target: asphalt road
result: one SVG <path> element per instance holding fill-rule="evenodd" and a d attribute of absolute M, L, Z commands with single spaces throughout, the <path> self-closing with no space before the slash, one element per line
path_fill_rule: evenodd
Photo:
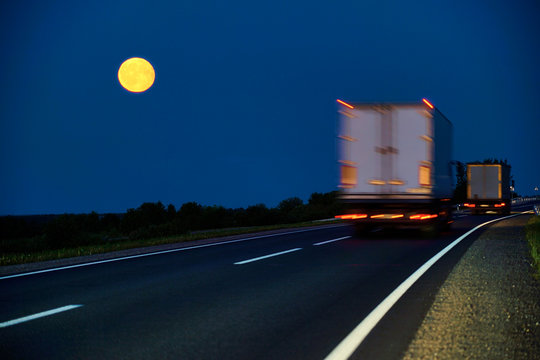
<path fill-rule="evenodd" d="M 414 231 L 376 233 L 366 238 L 355 238 L 350 226 L 328 227 L 155 255 L 0 280 L 0 353 L 2 358 L 109 359 L 165 358 L 176 359 L 323 359 L 390 293 L 411 274 L 442 249 L 475 226 L 498 216 L 458 216 L 452 230 L 436 238 L 422 238 Z M 437 290 L 460 257 L 479 234 L 479 230 L 462 241 L 431 268 L 398 302 L 378 324 L 352 356 L 363 358 L 396 358 L 407 346 L 432 302 Z M 31 319 L 25 317 L 37 314 L 43 316 Z M 56 309 L 56 313 L 48 314 L 43 312 Z M 518 210 L 531 209 L 529 205 Z"/>

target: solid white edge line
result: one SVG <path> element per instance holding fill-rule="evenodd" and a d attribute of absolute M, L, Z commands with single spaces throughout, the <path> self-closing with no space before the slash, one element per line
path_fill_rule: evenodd
<path fill-rule="evenodd" d="M 31 315 L 12 320 L 0 323 L 0 328 L 2 328 L 18 324 L 36 319 L 56 314 L 62 312 L 74 309 L 84 305 L 68 305 L 62 307 L 46 311 Z"/>
<path fill-rule="evenodd" d="M 296 233 L 326 229 L 345 226 L 341 224 L 334 226 L 329 226 L 322 228 L 309 229 L 293 231 L 282 233 L 264 235 L 239 239 L 207 244 L 174 249 L 166 250 L 135 255 L 103 260 L 60 267 L 41 270 L 5 276 L 0 277 L 0 280 L 32 275 L 56 271 L 81 267 L 125 260 L 143 257 L 163 254 L 184 251 L 194 249 L 228 244 L 269 237 L 292 234 Z"/>
<path fill-rule="evenodd" d="M 292 249 L 271 254 L 259 257 L 246 260 L 234 263 L 234 265 L 241 265 L 264 259 L 281 255 L 300 250 L 302 250 L 302 248 L 294 248 L 296 249 Z"/>
<path fill-rule="evenodd" d="M 314 243 L 313 246 L 317 246 L 322 245 L 333 242 L 339 241 L 344 239 L 351 238 L 351 236 L 344 236 L 346 237 L 342 237 L 335 239 L 329 240 L 317 243 Z"/>
<path fill-rule="evenodd" d="M 492 220 L 481 224 L 470 230 L 455 240 L 434 256 L 412 274 L 391 293 L 363 320 L 355 328 L 347 337 L 343 339 L 340 343 L 324 360 L 335 360 L 348 359 L 360 345 L 366 337 L 382 318 L 407 290 L 438 260 L 469 235 L 478 229 L 490 223 L 521 215 L 525 213 L 520 213 Z"/>

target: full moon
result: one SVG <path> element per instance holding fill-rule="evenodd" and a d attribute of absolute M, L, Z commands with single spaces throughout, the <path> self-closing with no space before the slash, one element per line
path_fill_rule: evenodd
<path fill-rule="evenodd" d="M 153 85 L 155 78 L 155 71 L 151 64 L 143 58 L 134 57 L 124 61 L 121 65 L 118 71 L 118 78 L 121 85 L 127 90 L 131 92 L 143 92 L 149 89 Z"/>

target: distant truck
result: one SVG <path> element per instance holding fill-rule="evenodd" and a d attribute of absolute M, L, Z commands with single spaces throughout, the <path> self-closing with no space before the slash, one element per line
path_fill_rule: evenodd
<path fill-rule="evenodd" d="M 452 221 L 452 204 L 451 200 L 453 191 L 452 160 L 452 145 L 453 127 L 450 121 L 434 106 L 424 98 L 422 102 L 412 103 L 347 103 L 340 100 L 338 139 L 340 178 L 339 185 L 341 189 L 339 197 L 346 209 L 345 213 L 335 217 L 353 221 L 360 232 L 367 231 L 375 227 L 415 227 L 432 230 L 448 228 Z"/>
<path fill-rule="evenodd" d="M 510 166 L 502 164 L 483 164 L 471 163 L 467 165 L 467 201 L 464 206 L 470 209 L 472 214 L 476 214 L 494 212 L 502 214 L 510 214 L 511 204 L 510 175 Z"/>

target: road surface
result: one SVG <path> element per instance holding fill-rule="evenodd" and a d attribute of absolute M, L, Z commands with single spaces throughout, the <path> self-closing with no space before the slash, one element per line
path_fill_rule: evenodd
<path fill-rule="evenodd" d="M 0 351 L 2 358 L 153 359 L 252 359 L 324 359 L 378 305 L 397 287 L 428 260 L 470 229 L 498 216 L 470 216 L 463 214 L 457 216 L 452 230 L 436 238 L 422 238 L 414 231 L 376 233 L 367 238 L 355 238 L 351 226 L 337 225 L 308 230 L 288 231 L 279 235 L 260 237 L 245 235 L 245 240 L 90 265 L 22 276 L 0 278 Z M 481 229 L 465 238 L 431 267 L 388 312 L 354 352 L 353 357 L 376 353 L 378 358 L 396 358 L 406 348 L 432 302 L 437 290 L 466 249 L 480 233 Z M 531 209 L 529 204 L 517 210 Z"/>

